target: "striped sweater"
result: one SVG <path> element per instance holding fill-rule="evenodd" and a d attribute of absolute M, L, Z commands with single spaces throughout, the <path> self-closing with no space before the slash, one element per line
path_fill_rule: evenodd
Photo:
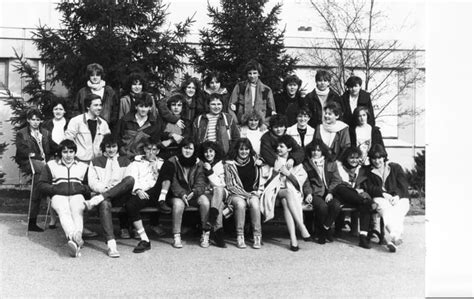
<path fill-rule="evenodd" d="M 239 176 L 236 162 L 233 160 L 227 160 L 224 164 L 225 181 L 227 190 L 229 191 L 231 195 L 237 195 L 241 196 L 245 198 L 249 198 L 253 195 L 260 196 L 264 188 L 264 184 L 265 182 L 262 176 L 262 172 L 260 167 L 254 166 L 257 173 L 256 179 L 254 183 L 254 189 L 251 193 L 247 192 L 244 188 L 241 180 Z M 255 161 L 255 158 L 252 160 Z"/>
<path fill-rule="evenodd" d="M 99 193 L 103 193 L 117 184 L 122 181 L 125 176 L 126 167 L 130 164 L 130 160 L 126 157 L 117 155 L 113 158 L 110 158 L 103 156 L 98 157 L 91 161 L 89 166 L 88 177 L 88 182 L 91 189 L 95 192 Z"/>
<path fill-rule="evenodd" d="M 90 195 L 90 189 L 86 182 L 86 177 L 88 168 L 87 164 L 76 160 L 68 167 L 64 164 L 61 159 L 56 159 L 48 162 L 42 170 L 38 184 L 38 188 L 41 193 L 49 196 L 60 195 L 69 196 L 78 194 L 82 194 L 87 197 Z"/>

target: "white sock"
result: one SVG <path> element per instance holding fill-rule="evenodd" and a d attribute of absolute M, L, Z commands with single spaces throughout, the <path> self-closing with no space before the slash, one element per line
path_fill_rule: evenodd
<path fill-rule="evenodd" d="M 325 230 L 329 230 L 331 228 L 324 225 L 323 226 Z"/>
<path fill-rule="evenodd" d="M 146 234 L 145 229 L 140 229 L 142 230 L 137 230 L 138 233 L 141 239 L 142 240 L 148 242 L 149 242 L 149 240 Z"/>
<path fill-rule="evenodd" d="M 360 235 L 365 236 L 367 236 L 367 232 L 365 231 L 360 231 Z"/>
<path fill-rule="evenodd" d="M 115 239 L 112 239 L 107 241 L 107 245 L 109 248 L 113 248 L 114 250 L 116 247 L 116 243 Z"/>
<path fill-rule="evenodd" d="M 96 196 L 95 196 L 92 198 L 91 199 L 92 204 L 95 206 L 101 203 L 104 199 L 104 197 L 100 194 Z"/>

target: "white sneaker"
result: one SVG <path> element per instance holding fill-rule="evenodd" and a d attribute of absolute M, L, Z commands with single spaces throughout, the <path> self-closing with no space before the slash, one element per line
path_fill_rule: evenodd
<path fill-rule="evenodd" d="M 394 243 L 390 241 L 389 243 L 388 241 L 387 248 L 389 251 L 390 252 L 395 253 L 397 249 L 397 247 Z"/>
<path fill-rule="evenodd" d="M 92 207 L 94 207 L 101 203 L 104 199 L 103 195 L 101 194 L 94 196 L 90 199 L 90 201 L 92 205 Z"/>
<path fill-rule="evenodd" d="M 203 231 L 202 235 L 201 236 L 200 242 L 200 246 L 204 248 L 208 248 L 210 245 L 209 241 L 210 231 Z"/>
<path fill-rule="evenodd" d="M 77 257 L 78 250 L 78 246 L 77 245 L 74 241 L 70 240 L 69 240 L 67 244 L 68 248 L 68 252 L 71 257 Z"/>
<path fill-rule="evenodd" d="M 254 235 L 254 243 L 252 247 L 255 249 L 260 249 L 261 247 L 261 236 L 258 236 Z"/>
<path fill-rule="evenodd" d="M 117 258 L 120 257 L 120 254 L 117 249 L 116 246 L 109 246 L 108 249 L 107 253 L 109 257 L 113 258 Z"/>
<path fill-rule="evenodd" d="M 176 248 L 182 248 L 183 246 L 181 240 L 181 235 L 179 234 L 174 234 L 174 238 L 173 247 Z"/>
<path fill-rule="evenodd" d="M 244 236 L 242 235 L 238 235 L 237 238 L 237 247 L 241 249 L 242 249 L 246 248 L 245 239 L 244 241 Z"/>

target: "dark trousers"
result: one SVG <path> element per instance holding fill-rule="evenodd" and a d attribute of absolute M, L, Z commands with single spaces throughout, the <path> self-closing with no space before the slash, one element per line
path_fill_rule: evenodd
<path fill-rule="evenodd" d="M 133 188 L 134 182 L 133 177 L 128 176 L 123 179 L 120 183 L 103 193 L 104 199 L 99 205 L 99 209 L 100 219 L 104 234 L 107 241 L 115 239 L 114 234 L 113 228 L 112 213 L 112 207 L 123 207 L 125 203 L 128 199 Z M 128 228 L 128 219 L 126 213 L 119 213 L 119 222 L 120 228 Z"/>
<path fill-rule="evenodd" d="M 323 197 L 313 194 L 313 200 L 312 202 L 314 213 L 316 228 L 320 230 L 324 226 L 331 227 L 339 213 L 341 209 L 340 203 L 334 195 L 332 200 L 327 203 L 325 201 L 326 193 Z"/>
<path fill-rule="evenodd" d="M 130 199 L 125 203 L 125 208 L 127 212 L 128 217 L 132 223 L 136 221 L 141 220 L 140 210 L 146 207 L 154 206 L 158 206 L 158 197 L 160 196 L 161 188 L 161 183 L 158 179 L 156 183 L 150 190 L 144 191 L 149 195 L 149 199 L 141 199 L 136 195 L 132 195 Z M 158 221 L 157 216 L 159 214 L 154 214 L 151 219 L 151 225 L 157 225 Z"/>
<path fill-rule="evenodd" d="M 353 188 L 346 186 L 340 185 L 335 188 L 334 193 L 337 198 L 343 206 L 348 207 L 355 208 L 359 211 L 360 227 L 360 231 L 368 232 L 370 223 L 371 215 L 371 201 L 363 197 Z"/>
<path fill-rule="evenodd" d="M 38 190 L 37 186 L 41 172 L 45 165 L 45 161 L 36 160 L 32 159 L 32 163 L 34 168 L 35 173 L 32 177 L 32 187 L 30 216 L 30 219 L 36 219 L 39 213 L 40 208 L 41 200 L 43 197 Z"/>

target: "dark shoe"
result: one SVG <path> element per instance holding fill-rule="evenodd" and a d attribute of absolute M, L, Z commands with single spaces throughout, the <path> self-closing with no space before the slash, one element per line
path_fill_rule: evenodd
<path fill-rule="evenodd" d="M 325 234 L 326 236 L 326 240 L 329 242 L 333 242 L 334 240 L 334 232 L 332 228 L 331 228 L 327 230 L 326 230 Z"/>
<path fill-rule="evenodd" d="M 397 246 L 392 242 L 388 242 L 387 247 L 387 249 L 390 251 L 388 252 L 395 253 L 397 249 Z"/>
<path fill-rule="evenodd" d="M 294 246 L 290 244 L 290 250 L 294 252 L 297 252 L 299 249 L 298 245 Z"/>
<path fill-rule="evenodd" d="M 151 248 L 151 243 L 143 240 L 142 239 L 134 249 L 133 252 L 136 253 L 141 253 L 147 250 L 150 250 Z"/>
<path fill-rule="evenodd" d="M 370 244 L 370 240 L 366 237 L 368 236 L 360 235 L 359 238 L 359 246 L 366 249 L 370 249 L 371 248 Z"/>
<path fill-rule="evenodd" d="M 82 237 L 85 238 L 93 238 L 98 236 L 98 233 L 90 230 L 85 227 L 83 228 Z"/>
<path fill-rule="evenodd" d="M 37 225 L 37 224 L 33 222 L 29 222 L 28 227 L 28 231 L 43 232 L 44 232 L 44 230 L 38 226 Z"/>
<path fill-rule="evenodd" d="M 323 228 L 321 228 L 319 234 L 318 238 L 317 243 L 322 245 L 325 244 L 326 244 L 326 236 L 327 230 Z"/>
<path fill-rule="evenodd" d="M 214 241 L 217 247 L 224 248 L 226 248 L 227 247 L 225 242 L 224 239 L 224 233 L 223 228 L 221 228 L 217 230 L 216 231 L 214 234 Z"/>
<path fill-rule="evenodd" d="M 168 206 L 164 200 L 158 202 L 158 207 L 161 213 L 166 214 L 171 214 L 172 210 L 172 208 Z"/>
<path fill-rule="evenodd" d="M 313 238 L 311 236 L 304 238 L 303 236 L 303 240 L 306 242 L 310 242 L 313 241 Z"/>
<path fill-rule="evenodd" d="M 56 229 L 57 228 L 57 224 L 55 223 L 53 224 L 49 224 L 48 228 L 51 229 Z"/>
<path fill-rule="evenodd" d="M 212 207 L 209 212 L 209 216 L 208 220 L 211 225 L 215 225 L 219 212 L 217 208 Z"/>

